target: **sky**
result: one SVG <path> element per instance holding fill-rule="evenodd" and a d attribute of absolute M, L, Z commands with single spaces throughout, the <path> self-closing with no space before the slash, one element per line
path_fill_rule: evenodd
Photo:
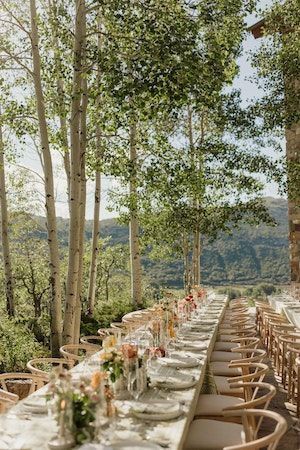
<path fill-rule="evenodd" d="M 249 34 L 243 44 L 243 53 L 239 60 L 240 70 L 240 74 L 234 84 L 235 87 L 240 89 L 244 102 L 260 95 L 255 84 L 251 83 L 248 78 L 252 75 L 252 71 L 249 59 L 249 52 L 253 50 L 259 46 L 261 40 L 255 40 L 253 36 Z M 55 178 L 57 216 L 68 217 L 68 208 L 66 198 L 66 180 L 64 174 L 61 155 L 53 153 L 53 159 Z M 116 186 L 116 182 L 108 177 L 103 177 L 102 184 L 101 211 L 100 215 L 101 219 L 116 217 L 117 212 L 108 210 L 108 191 Z M 41 167 L 34 149 L 28 148 L 18 163 L 22 166 L 27 167 L 39 173 L 43 173 Z M 92 219 L 93 215 L 93 182 L 88 180 L 87 191 L 87 219 Z M 279 196 L 276 185 L 274 184 L 266 184 L 264 195 L 276 197 Z M 261 18 L 253 15 L 247 18 L 247 26 L 251 25 Z M 272 3 L 272 0 L 260 0 L 260 6 L 265 7 Z"/>

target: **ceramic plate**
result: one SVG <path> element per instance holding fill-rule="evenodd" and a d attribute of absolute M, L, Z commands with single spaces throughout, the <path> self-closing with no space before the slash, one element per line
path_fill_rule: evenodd
<path fill-rule="evenodd" d="M 163 388 L 167 389 L 174 390 L 186 389 L 192 387 L 196 384 L 196 382 L 195 378 L 190 376 L 186 376 L 182 379 L 171 377 L 153 376 L 153 378 L 151 378 L 151 384 L 159 388 Z"/>
<path fill-rule="evenodd" d="M 122 442 L 111 444 L 113 445 L 109 447 L 109 449 L 114 450 L 120 450 L 118 449 L 127 450 L 136 450 L 140 449 L 157 450 L 161 450 L 162 447 L 158 445 L 148 442 L 131 440 L 127 440 Z"/>
<path fill-rule="evenodd" d="M 134 403 L 131 409 L 132 414 L 136 417 L 140 419 L 157 421 L 158 420 L 171 420 L 176 418 L 180 416 L 182 412 L 179 402 L 166 401 L 154 400 L 147 402 L 138 402 Z"/>
<path fill-rule="evenodd" d="M 198 359 L 190 357 L 182 356 L 177 355 L 176 357 L 172 355 L 168 358 L 159 358 L 158 360 L 161 365 L 170 367 L 189 368 L 197 367 L 200 363 Z"/>

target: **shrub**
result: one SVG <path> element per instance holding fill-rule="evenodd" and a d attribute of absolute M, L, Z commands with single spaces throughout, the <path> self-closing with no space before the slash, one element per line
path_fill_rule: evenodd
<path fill-rule="evenodd" d="M 0 372 L 17 372 L 26 370 L 26 365 L 28 361 L 34 357 L 49 356 L 49 350 L 37 341 L 33 334 L 25 324 L 19 322 L 15 319 L 9 319 L 2 316 L 0 326 Z"/>

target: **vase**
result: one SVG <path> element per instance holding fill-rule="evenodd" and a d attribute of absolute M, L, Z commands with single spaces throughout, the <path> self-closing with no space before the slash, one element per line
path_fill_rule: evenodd
<path fill-rule="evenodd" d="M 112 386 L 114 397 L 115 399 L 120 400 L 125 400 L 130 398 L 127 388 L 127 383 L 125 378 L 124 375 L 121 375 L 113 384 L 112 382 Z"/>

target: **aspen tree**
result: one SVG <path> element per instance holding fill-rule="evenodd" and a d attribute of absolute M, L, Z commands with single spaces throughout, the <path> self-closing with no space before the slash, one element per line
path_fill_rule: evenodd
<path fill-rule="evenodd" d="M 14 281 L 12 269 L 10 250 L 9 233 L 8 215 L 7 200 L 6 190 L 5 171 L 4 148 L 2 125 L 0 122 L 0 197 L 1 219 L 1 230 L 2 246 L 3 260 L 5 279 L 6 302 L 6 306 L 7 312 L 9 316 L 15 316 L 14 293 Z"/>
<path fill-rule="evenodd" d="M 54 186 L 52 160 L 49 143 L 48 129 L 46 117 L 44 96 L 41 79 L 41 62 L 39 50 L 39 39 L 37 9 L 35 0 L 30 0 L 31 36 L 31 44 L 33 67 L 32 75 L 35 92 L 37 113 L 39 125 L 40 139 L 43 162 L 45 186 L 46 210 L 49 249 L 50 255 L 51 278 L 50 281 L 52 291 L 51 312 L 51 342 L 53 355 L 58 355 L 61 344 L 61 323 L 62 319 L 61 302 L 60 268 L 59 249 L 57 234 L 56 213 L 54 193 Z"/>
<path fill-rule="evenodd" d="M 70 145 L 71 149 L 70 156 L 70 210 L 69 243 L 68 270 L 66 284 L 66 294 L 65 311 L 63 329 L 63 343 L 74 343 L 74 335 L 76 315 L 76 309 L 78 290 L 78 279 L 80 267 L 80 242 L 82 230 L 81 229 L 81 213 L 80 215 L 81 201 L 82 171 L 81 132 L 82 81 L 83 73 L 83 58 L 86 35 L 86 12 L 84 0 L 76 0 L 75 5 L 75 19 L 73 69 L 73 83 L 71 109 L 70 130 Z"/>

